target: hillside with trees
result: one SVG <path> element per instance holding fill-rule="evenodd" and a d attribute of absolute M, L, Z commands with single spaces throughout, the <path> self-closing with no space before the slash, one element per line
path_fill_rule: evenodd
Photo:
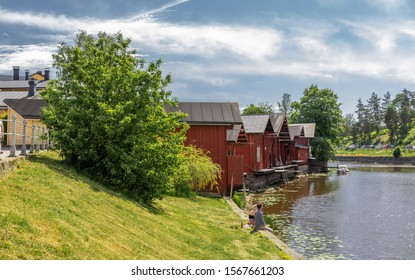
<path fill-rule="evenodd" d="M 374 147 L 403 145 L 409 147 L 415 145 L 415 92 L 404 89 L 394 97 L 388 92 L 381 98 L 374 91 L 368 100 L 364 101 L 360 98 L 357 101 L 355 114 L 348 114 L 344 117 L 343 122 L 344 130 L 342 134 L 344 147 Z"/>

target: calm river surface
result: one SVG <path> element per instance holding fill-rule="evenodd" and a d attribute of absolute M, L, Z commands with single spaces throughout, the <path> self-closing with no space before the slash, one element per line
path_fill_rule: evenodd
<path fill-rule="evenodd" d="M 339 175 L 334 172 L 327 176 L 301 179 L 278 190 L 255 195 L 254 200 L 263 202 L 268 221 L 276 229 L 276 234 L 293 249 L 311 259 L 370 259 L 374 260 L 385 259 L 408 259 L 415 260 L 415 168 L 383 167 L 369 167 L 347 164 L 351 172 L 347 175 Z"/>

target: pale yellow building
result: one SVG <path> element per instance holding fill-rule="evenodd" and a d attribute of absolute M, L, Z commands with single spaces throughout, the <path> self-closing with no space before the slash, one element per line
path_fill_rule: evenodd
<path fill-rule="evenodd" d="M 7 131 L 8 133 L 12 132 L 12 120 L 14 115 L 16 118 L 16 132 L 15 145 L 20 147 L 23 143 L 23 121 L 26 120 L 27 121 L 26 130 L 26 145 L 31 145 L 31 140 L 33 128 L 32 127 L 34 123 L 35 129 L 34 134 L 37 138 L 37 135 L 42 135 L 46 132 L 46 127 L 41 121 L 41 111 L 43 107 L 48 106 L 45 100 L 34 98 L 28 98 L 26 99 L 7 99 L 3 101 L 8 107 L 8 114 Z M 7 146 L 11 145 L 12 138 L 8 134 L 7 141 Z M 39 131 L 39 124 L 42 127 Z M 45 130 L 42 130 L 43 127 Z M 34 144 L 36 145 L 36 141 Z"/>

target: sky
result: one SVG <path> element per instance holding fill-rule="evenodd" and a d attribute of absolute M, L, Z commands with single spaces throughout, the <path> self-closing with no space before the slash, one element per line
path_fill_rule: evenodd
<path fill-rule="evenodd" d="M 22 76 L 25 68 L 33 72 L 52 66 L 52 56 L 60 42 L 72 43 L 80 29 L 92 34 L 104 31 L 111 34 L 120 31 L 132 40 L 131 46 L 147 61 L 163 60 L 162 72 L 172 74 L 173 83 L 168 87 L 179 101 L 238 102 L 241 108 L 262 102 L 274 105 L 282 101 L 282 93 L 290 93 L 292 101 L 299 101 L 305 89 L 314 83 L 320 88 L 330 88 L 338 95 L 343 114 L 355 112 L 358 98 L 366 102 L 374 91 L 382 98 L 387 91 L 393 96 L 404 89 L 415 90 L 415 1 L 405 0 L 175 0 L 64 0 L 43 0 L 40 6 L 28 0 L 0 0 L 0 74 L 12 74 L 12 66 L 20 66 Z"/>

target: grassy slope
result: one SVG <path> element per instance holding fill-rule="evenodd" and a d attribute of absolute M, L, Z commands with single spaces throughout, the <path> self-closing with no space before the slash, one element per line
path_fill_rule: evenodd
<path fill-rule="evenodd" d="M 368 156 L 393 157 L 393 149 L 364 149 L 356 148 L 358 149 L 348 150 L 336 150 L 336 155 L 339 156 Z M 415 151 L 413 150 L 408 150 L 401 147 L 401 157 L 414 157 L 415 155 Z"/>
<path fill-rule="evenodd" d="M 241 220 L 229 208 L 223 200 L 199 197 L 191 199 L 168 197 L 150 207 L 138 204 L 122 196 L 109 191 L 97 183 L 79 174 L 71 168 L 61 162 L 55 153 L 48 152 L 34 157 L 21 164 L 20 168 L 0 179 L 0 259 L 274 259 L 279 258 L 279 253 L 273 244 L 259 233 L 254 233 L 240 228 Z"/>

